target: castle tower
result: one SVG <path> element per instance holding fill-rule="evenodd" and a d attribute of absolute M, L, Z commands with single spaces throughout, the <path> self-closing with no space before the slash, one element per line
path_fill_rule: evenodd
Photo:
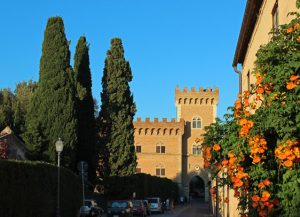
<path fill-rule="evenodd" d="M 192 119 L 194 116 L 198 115 L 202 120 L 204 127 L 215 121 L 217 110 L 217 106 L 219 98 L 219 91 L 218 87 L 213 90 L 209 88 L 206 89 L 200 88 L 197 91 L 195 88 L 191 88 L 190 92 L 185 86 L 182 91 L 177 87 L 175 91 L 175 102 L 177 114 L 177 120 L 183 119 L 187 121 Z"/>
<path fill-rule="evenodd" d="M 218 101 L 219 97 L 219 91 L 217 88 L 213 90 L 200 88 L 197 92 L 193 87 L 189 92 L 186 87 L 182 91 L 178 88 L 175 89 L 175 101 L 177 112 L 177 121 L 174 117 L 169 121 L 164 117 L 161 121 L 156 118 L 152 121 L 148 117 L 144 121 L 139 117 L 134 123 L 134 132 L 135 148 L 137 156 L 137 173 L 145 173 L 162 177 L 166 177 L 177 182 L 179 186 L 181 195 L 188 198 L 190 193 L 190 184 L 194 178 L 198 178 L 203 183 L 198 194 L 202 194 L 206 189 L 205 199 L 208 199 L 208 188 L 207 184 L 209 180 L 208 171 L 204 169 L 204 162 L 202 157 L 201 148 L 202 139 L 204 132 L 204 127 L 209 125 L 215 121 Z"/>
<path fill-rule="evenodd" d="M 208 172 L 204 167 L 204 160 L 201 153 L 202 147 L 203 135 L 205 132 L 204 128 L 215 122 L 219 97 L 219 91 L 217 87 L 213 90 L 209 88 L 206 89 L 200 88 L 197 91 L 194 87 L 189 90 L 185 87 L 182 91 L 178 88 L 175 89 L 175 102 L 177 114 L 177 119 L 183 119 L 185 123 L 182 148 L 182 167 L 183 195 L 188 197 L 190 193 L 190 184 L 192 179 L 197 176 L 197 177 L 201 178 L 204 184 L 202 190 L 204 195 L 206 190 L 206 194 L 205 199 L 208 199 L 208 188 L 207 184 L 209 180 L 209 176 Z"/>

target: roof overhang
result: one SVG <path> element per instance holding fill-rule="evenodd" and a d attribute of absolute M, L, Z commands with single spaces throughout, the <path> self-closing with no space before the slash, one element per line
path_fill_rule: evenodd
<path fill-rule="evenodd" d="M 240 63 L 242 64 L 244 61 L 247 51 L 249 42 L 251 39 L 253 31 L 255 27 L 256 22 L 258 18 L 259 12 L 263 2 L 263 0 L 247 0 L 247 2 L 245 10 L 242 24 L 240 32 L 238 41 L 235 52 L 233 63 L 232 65 L 235 66 Z"/>

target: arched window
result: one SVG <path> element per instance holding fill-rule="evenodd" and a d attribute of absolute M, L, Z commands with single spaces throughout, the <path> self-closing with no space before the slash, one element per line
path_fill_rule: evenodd
<path fill-rule="evenodd" d="M 158 143 L 156 146 L 156 153 L 165 153 L 166 149 L 165 151 L 165 145 L 161 143 Z"/>
<path fill-rule="evenodd" d="M 202 122 L 200 117 L 194 117 L 192 120 L 192 128 L 202 128 Z"/>
<path fill-rule="evenodd" d="M 201 155 L 201 145 L 198 143 L 194 143 L 192 146 L 192 154 L 195 155 Z"/>
<path fill-rule="evenodd" d="M 165 176 L 165 169 L 163 165 L 159 165 L 157 166 L 156 167 L 156 176 L 161 176 L 159 177 L 164 176 Z"/>

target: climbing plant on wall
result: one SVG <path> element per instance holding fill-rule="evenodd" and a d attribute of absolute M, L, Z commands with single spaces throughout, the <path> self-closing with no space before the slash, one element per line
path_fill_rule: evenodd
<path fill-rule="evenodd" d="M 221 171 L 228 173 L 228 178 L 223 184 L 230 183 L 235 192 L 235 196 L 239 198 L 239 208 L 242 216 L 256 217 L 273 216 L 296 217 L 300 212 L 300 146 L 299 142 L 300 132 L 300 44 L 300 16 L 296 13 L 292 13 L 296 17 L 289 24 L 283 25 L 273 34 L 272 40 L 258 51 L 254 71 L 256 82 L 252 85 L 251 90 L 244 92 L 235 103 L 232 115 L 228 115 L 224 122 L 218 122 L 208 127 L 204 142 L 204 151 L 205 165 L 211 168 L 213 176 Z"/>

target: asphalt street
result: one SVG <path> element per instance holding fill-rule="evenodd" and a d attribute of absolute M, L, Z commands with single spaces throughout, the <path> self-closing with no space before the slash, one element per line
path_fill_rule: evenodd
<path fill-rule="evenodd" d="M 212 216 L 209 211 L 209 208 L 207 203 L 202 203 L 196 200 L 195 199 L 192 203 L 192 204 L 185 205 L 181 207 L 180 206 L 175 208 L 174 210 L 166 212 L 163 214 L 154 214 L 151 216 L 156 217 L 212 217 Z"/>

